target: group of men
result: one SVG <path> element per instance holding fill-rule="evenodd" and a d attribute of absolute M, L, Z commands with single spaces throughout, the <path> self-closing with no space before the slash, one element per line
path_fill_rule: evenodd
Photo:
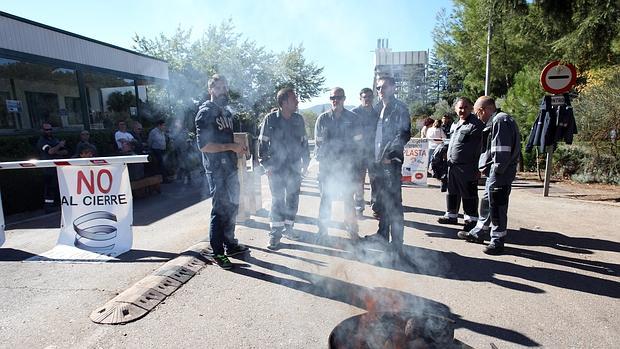
<path fill-rule="evenodd" d="M 360 92 L 361 105 L 351 111 L 344 108 L 345 92 L 340 86 L 330 90 L 331 109 L 317 117 L 315 128 L 315 157 L 319 164 L 319 184 L 320 198 L 317 240 L 327 237 L 333 199 L 344 200 L 344 226 L 351 239 L 359 240 L 357 218 L 365 208 L 363 187 L 367 171 L 371 182 L 371 202 L 373 213 L 379 220 L 378 232 L 364 238 L 385 243 L 394 254 L 402 254 L 404 222 L 401 182 L 404 147 L 411 137 L 411 119 L 406 105 L 395 98 L 396 81 L 390 77 L 380 77 L 376 83 L 380 102 L 373 106 L 373 91 L 367 87 Z M 458 236 L 469 241 L 481 242 L 485 231 L 491 230 L 491 242 L 484 251 L 488 253 L 501 253 L 506 233 L 506 217 L 510 185 L 515 175 L 520 146 L 520 137 L 514 120 L 506 114 L 497 112 L 493 99 L 481 96 L 474 106 L 467 98 L 460 98 L 454 106 L 460 120 L 453 126 L 448 153 L 448 178 L 447 213 L 438 219 L 441 224 L 456 224 L 461 199 L 465 211 L 466 227 Z M 210 228 L 210 241 L 216 263 L 227 270 L 233 267 L 228 257 L 248 251 L 248 247 L 238 243 L 234 233 L 236 216 L 239 206 L 239 181 L 237 175 L 237 155 L 248 155 L 247 147 L 234 142 L 233 116 L 228 105 L 228 84 L 224 77 L 216 74 L 208 82 L 210 100 L 201 105 L 196 117 L 197 137 L 213 201 Z M 258 159 L 268 177 L 272 198 L 269 249 L 278 250 L 282 236 L 295 240 L 299 238 L 293 227 L 298 208 L 301 183 L 311 161 L 303 117 L 297 113 L 298 99 L 293 89 L 283 88 L 276 95 L 278 106 L 264 117 L 258 140 Z M 488 176 L 481 207 L 482 217 L 478 217 L 477 181 L 481 172 Z"/>
<path fill-rule="evenodd" d="M 455 110 L 459 118 L 458 122 L 453 125 L 447 154 L 448 170 L 448 183 L 446 200 L 447 210 L 445 214 L 437 219 L 439 224 L 457 224 L 459 208 L 462 201 L 464 214 L 464 229 L 457 234 L 459 238 L 472 242 L 483 243 L 486 235 L 490 235 L 490 243 L 482 250 L 488 254 L 499 254 L 503 252 L 505 239 L 507 232 L 507 211 L 511 185 L 515 177 L 521 149 L 519 129 L 514 119 L 509 115 L 498 110 L 493 99 L 487 96 L 481 96 L 474 104 L 467 98 L 459 98 L 455 105 Z M 485 189 L 480 205 L 480 217 L 478 213 L 478 180 L 482 174 L 486 176 Z"/>

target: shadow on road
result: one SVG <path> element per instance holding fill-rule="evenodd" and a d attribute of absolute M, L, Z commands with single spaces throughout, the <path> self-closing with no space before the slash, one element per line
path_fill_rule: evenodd
<path fill-rule="evenodd" d="M 348 304 L 368 311 L 387 312 L 396 312 L 403 311 L 435 314 L 455 320 L 457 328 L 466 328 L 475 332 L 524 346 L 538 346 L 539 344 L 530 338 L 516 331 L 487 324 L 478 323 L 462 319 L 459 315 L 451 313 L 450 309 L 444 304 L 397 290 L 386 288 L 369 288 L 333 278 L 319 275 L 260 260 L 248 255 L 244 260 L 250 265 L 232 270 L 237 274 L 273 283 L 320 297 Z M 272 275 L 251 269 L 253 265 L 297 278 L 291 279 Z"/>

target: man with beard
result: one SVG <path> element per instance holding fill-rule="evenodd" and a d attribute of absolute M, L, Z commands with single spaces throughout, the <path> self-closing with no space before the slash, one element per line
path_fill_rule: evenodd
<path fill-rule="evenodd" d="M 274 250 L 278 249 L 282 234 L 295 241 L 300 237 L 294 232 L 293 227 L 298 208 L 302 174 L 306 171 L 309 161 L 309 150 L 303 117 L 297 113 L 298 102 L 296 94 L 292 88 L 285 88 L 278 91 L 276 98 L 280 108 L 266 115 L 262 123 L 259 138 L 259 151 L 258 158 L 268 177 L 272 200 L 270 217 L 271 221 L 270 241 L 268 248 Z"/>
<path fill-rule="evenodd" d="M 328 233 L 328 227 L 331 216 L 331 206 L 334 198 L 341 196 L 344 202 L 344 219 L 345 227 L 351 239 L 358 239 L 358 228 L 353 197 L 354 187 L 356 151 L 361 146 L 362 136 L 361 131 L 356 122 L 357 116 L 352 112 L 344 108 L 344 102 L 346 98 L 344 90 L 339 87 L 331 89 L 330 98 L 332 106 L 331 110 L 322 114 L 317 118 L 315 126 L 316 158 L 319 162 L 319 174 L 320 204 L 318 224 L 318 240 L 326 237 Z"/>
<path fill-rule="evenodd" d="M 477 185 L 479 174 L 477 166 L 482 147 L 482 132 L 485 124 L 472 113 L 473 108 L 472 103 L 467 97 L 460 97 L 455 104 L 455 110 L 459 118 L 458 122 L 453 128 L 447 152 L 448 170 L 448 192 L 446 198 L 447 212 L 436 221 L 441 224 L 456 224 L 458 220 L 458 213 L 461 200 L 463 205 L 465 225 L 463 231 L 469 231 L 477 224 L 478 216 L 478 200 Z"/>
<path fill-rule="evenodd" d="M 68 150 L 66 149 L 64 140 L 59 140 L 52 135 L 53 130 L 50 123 L 46 122 L 42 124 L 42 134 L 37 143 L 37 148 L 39 152 L 41 160 L 47 160 L 65 158 L 68 154 Z M 52 212 L 54 209 L 54 203 L 59 197 L 58 180 L 56 167 L 43 168 L 44 188 L 44 208 L 45 212 Z"/>
<path fill-rule="evenodd" d="M 223 269 L 231 269 L 233 266 L 228 257 L 249 251 L 247 247 L 238 243 L 234 235 L 236 217 L 238 212 L 239 204 L 240 186 L 237 171 L 237 155 L 247 155 L 247 147 L 234 142 L 233 123 L 233 116 L 228 106 L 228 87 L 226 79 L 222 75 L 214 74 L 208 82 L 208 88 L 210 99 L 201 105 L 195 119 L 198 146 L 202 153 L 204 166 L 212 200 L 212 205 L 209 236 L 215 262 Z"/>
<path fill-rule="evenodd" d="M 391 77 L 379 77 L 377 88 L 381 101 L 379 118 L 374 141 L 375 149 L 374 159 L 377 167 L 377 186 L 378 190 L 376 206 L 380 217 L 378 230 L 376 234 L 368 236 L 368 240 L 377 240 L 385 243 L 390 242 L 390 249 L 397 254 L 402 255 L 404 226 L 404 212 L 402 204 L 402 191 L 401 187 L 402 167 L 404 156 L 404 147 L 411 137 L 411 120 L 407 105 L 395 98 L 395 80 Z"/>
<path fill-rule="evenodd" d="M 356 188 L 354 196 L 356 212 L 361 217 L 365 206 L 364 193 L 364 184 L 367 171 L 368 173 L 371 189 L 371 205 L 375 203 L 376 191 L 374 157 L 374 141 L 378 118 L 378 114 L 373 105 L 373 101 L 374 97 L 373 92 L 370 88 L 363 88 L 360 92 L 360 105 L 352 110 L 357 116 L 357 122 L 362 131 L 362 143 L 359 152 L 359 159 L 357 164 L 356 173 L 359 177 L 356 178 Z"/>
<path fill-rule="evenodd" d="M 482 96 L 475 102 L 474 109 L 481 121 L 491 125 L 490 131 L 484 141 L 483 152 L 478 163 L 479 170 L 486 175 L 485 192 L 480 204 L 481 218 L 475 227 L 468 231 L 462 231 L 458 233 L 458 237 L 469 241 L 482 243 L 485 237 L 481 236 L 490 230 L 491 241 L 483 251 L 488 254 L 499 254 L 503 252 L 505 237 L 507 233 L 507 214 L 509 198 L 512 183 L 515 178 L 521 149 L 519 129 L 515 121 L 511 116 L 496 109 L 495 102 L 491 97 Z"/>

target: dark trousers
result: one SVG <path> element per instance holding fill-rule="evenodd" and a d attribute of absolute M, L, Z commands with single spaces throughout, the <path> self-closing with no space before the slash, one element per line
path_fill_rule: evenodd
<path fill-rule="evenodd" d="M 236 171 L 229 171 L 217 170 L 206 174 L 212 200 L 212 205 L 209 234 L 211 247 L 215 255 L 220 255 L 225 253 L 224 245 L 228 249 L 238 244 L 234 234 L 236 217 L 239 209 L 239 202 L 240 186 L 238 176 Z"/>
<path fill-rule="evenodd" d="M 379 227 L 377 233 L 389 241 L 391 235 L 391 242 L 395 248 L 402 248 L 403 242 L 404 220 L 404 212 L 402 202 L 401 180 L 402 174 L 402 166 L 398 163 L 392 164 L 377 164 L 378 171 L 376 179 L 377 183 L 377 201 L 375 205 L 380 216 Z"/>
<path fill-rule="evenodd" d="M 163 175 L 162 176 L 162 180 L 166 181 L 167 179 L 167 172 L 165 168 L 164 161 L 164 156 L 165 150 L 157 149 L 151 149 L 151 154 L 154 156 L 158 163 L 158 168 L 159 174 Z"/>
<path fill-rule="evenodd" d="M 461 200 L 462 200 L 464 213 L 475 220 L 478 218 L 478 200 L 477 179 L 473 179 L 473 172 L 476 170 L 474 165 L 448 164 L 448 193 L 446 198 L 447 204 L 447 209 L 448 213 L 456 215 L 459 210 Z"/>
<path fill-rule="evenodd" d="M 358 229 L 357 220 L 355 214 L 355 207 L 353 195 L 354 191 L 354 186 L 353 182 L 354 178 L 352 166 L 341 166 L 341 164 L 320 164 L 319 175 L 320 203 L 318 228 L 319 226 L 319 233 L 327 233 L 329 222 L 331 218 L 331 211 L 332 201 L 340 197 L 344 202 L 344 221 L 347 231 L 357 233 Z"/>
<path fill-rule="evenodd" d="M 46 168 L 43 175 L 44 185 L 44 191 L 43 195 L 44 203 L 44 211 L 48 212 L 52 211 L 56 202 L 58 202 L 59 198 L 59 189 L 57 173 L 56 168 Z"/>
<path fill-rule="evenodd" d="M 363 209 L 365 207 L 364 192 L 364 188 L 366 173 L 367 171 L 369 176 L 371 191 L 371 205 L 373 205 L 376 200 L 376 166 L 371 154 L 369 157 L 362 160 L 358 163 L 356 170 L 356 174 L 358 175 L 355 179 L 355 191 L 354 193 L 355 207 Z"/>
<path fill-rule="evenodd" d="M 301 174 L 300 170 L 283 168 L 284 169 L 273 170 L 271 174 L 268 178 L 272 198 L 270 218 L 271 220 L 271 231 L 270 235 L 278 238 L 281 237 L 285 225 L 293 226 L 298 209 L 301 181 Z"/>

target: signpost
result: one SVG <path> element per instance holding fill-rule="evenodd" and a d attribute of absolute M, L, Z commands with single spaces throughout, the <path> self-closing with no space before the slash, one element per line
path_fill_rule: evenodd
<path fill-rule="evenodd" d="M 564 98 L 561 94 L 568 92 L 575 85 L 577 72 L 574 66 L 569 63 L 563 63 L 559 61 L 552 61 L 543 68 L 540 77 L 540 82 L 544 90 L 555 95 L 551 97 L 553 106 L 558 107 L 564 105 Z M 546 150 L 547 154 L 546 161 L 544 188 L 543 193 L 544 197 L 548 197 L 552 164 L 552 155 L 554 146 L 549 146 Z"/>

